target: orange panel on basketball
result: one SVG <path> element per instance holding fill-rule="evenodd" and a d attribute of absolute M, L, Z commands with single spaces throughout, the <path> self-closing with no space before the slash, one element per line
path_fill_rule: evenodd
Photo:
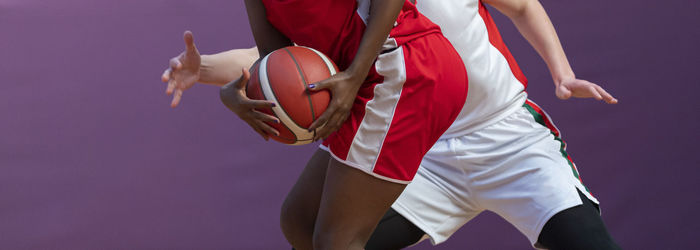
<path fill-rule="evenodd" d="M 271 89 L 281 107 L 298 127 L 307 128 L 313 121 L 309 105 L 304 105 L 309 99 L 306 87 L 306 83 L 303 75 L 299 73 L 297 63 L 293 57 L 284 48 L 271 53 L 267 62 L 267 75 Z"/>
<path fill-rule="evenodd" d="M 302 47 L 287 47 L 275 51 L 269 54 L 253 66 L 251 78 L 246 93 L 251 99 L 263 99 L 271 101 L 278 105 L 271 110 L 264 110 L 265 113 L 274 113 L 280 120 L 282 124 L 269 124 L 281 132 L 280 139 L 273 135 L 272 139 L 289 144 L 305 144 L 311 142 L 316 131 L 307 131 L 308 127 L 324 112 L 330 101 L 330 93 L 326 90 L 312 92 L 307 89 L 308 85 L 328 78 L 337 72 L 337 66 L 324 55 L 310 48 Z"/>
<path fill-rule="evenodd" d="M 327 79 L 329 77 L 337 71 L 337 68 L 333 62 L 329 60 L 330 66 L 334 68 L 334 72 L 331 72 L 331 70 L 324 60 L 319 54 L 309 49 L 302 47 L 289 47 L 288 50 L 298 62 L 304 62 L 298 64 L 299 67 L 306 80 L 307 85 L 313 83 Z M 312 120 L 314 120 L 320 116 L 327 107 L 330 101 L 330 92 L 325 90 L 312 93 L 309 100 L 312 113 Z"/>

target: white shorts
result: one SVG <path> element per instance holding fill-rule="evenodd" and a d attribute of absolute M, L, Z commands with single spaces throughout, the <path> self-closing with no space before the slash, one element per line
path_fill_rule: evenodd
<path fill-rule="evenodd" d="M 587 190 L 582 183 L 574 165 L 565 151 L 565 144 L 559 137 L 559 133 L 543 111 L 528 100 L 524 106 L 500 121 L 470 134 L 453 138 L 440 139 L 425 156 L 414 179 L 391 207 L 420 228 L 430 237 L 433 244 L 438 244 L 444 241 L 463 225 L 484 210 L 493 211 L 513 225 L 528 238 L 534 246 L 545 223 L 555 214 L 565 209 L 582 204 L 577 188 L 594 202 L 599 203 Z"/>

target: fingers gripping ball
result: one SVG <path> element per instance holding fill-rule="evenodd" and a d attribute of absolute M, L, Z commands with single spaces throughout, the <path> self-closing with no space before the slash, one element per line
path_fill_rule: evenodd
<path fill-rule="evenodd" d="M 269 135 L 275 140 L 286 144 L 297 145 L 307 144 L 313 141 L 316 131 L 308 131 L 308 127 L 326 110 L 330 101 L 330 93 L 326 90 L 312 92 L 308 91 L 308 85 L 328 78 L 338 72 L 336 65 L 326 56 L 320 52 L 310 48 L 298 46 L 292 46 L 276 50 L 254 64 L 251 70 L 251 77 L 246 87 L 246 95 L 252 99 L 273 101 L 276 105 L 270 110 L 259 110 L 277 116 L 281 123 L 267 123 L 278 130 L 280 135 Z"/>

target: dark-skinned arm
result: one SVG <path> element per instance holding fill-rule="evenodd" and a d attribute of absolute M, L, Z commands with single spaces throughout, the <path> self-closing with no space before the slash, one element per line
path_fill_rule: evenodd
<path fill-rule="evenodd" d="M 371 0 L 369 19 L 357 52 L 351 64 L 346 70 L 335 75 L 323 81 L 310 85 L 311 90 L 316 91 L 328 88 L 331 92 L 332 98 L 330 105 L 322 115 L 310 126 L 309 131 L 316 130 L 315 140 L 325 138 L 339 128 L 347 118 L 357 93 L 379 53 L 393 26 L 404 4 L 404 0 Z"/>
<path fill-rule="evenodd" d="M 229 83 L 221 87 L 220 96 L 222 103 L 250 126 L 266 140 L 268 140 L 270 134 L 279 135 L 279 132 L 264 122 L 280 122 L 277 118 L 258 111 L 260 109 L 268 109 L 272 108 L 274 104 L 270 101 L 258 100 L 252 100 L 247 97 L 245 91 L 245 87 L 250 77 L 250 75 L 247 69 L 242 69 L 241 76 L 238 80 Z M 246 0 L 245 2 L 250 24 L 257 46 L 260 58 L 277 49 L 293 45 L 289 38 L 285 36 L 275 28 L 267 21 L 265 8 L 263 4 L 260 0 Z"/>
<path fill-rule="evenodd" d="M 294 45 L 293 44 L 290 39 L 276 29 L 267 19 L 265 8 L 261 0 L 245 0 L 246 9 L 248 14 L 249 21 L 254 38 L 257 45 L 258 51 L 261 58 L 274 51 L 281 48 Z"/>

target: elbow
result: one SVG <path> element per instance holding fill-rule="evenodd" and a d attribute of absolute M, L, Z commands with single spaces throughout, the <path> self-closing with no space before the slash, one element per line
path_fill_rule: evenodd
<path fill-rule="evenodd" d="M 519 1 L 519 4 L 513 6 L 506 12 L 504 14 L 513 20 L 520 19 L 527 16 L 531 11 L 533 7 L 539 4 L 539 0 L 522 0 L 524 1 Z"/>

